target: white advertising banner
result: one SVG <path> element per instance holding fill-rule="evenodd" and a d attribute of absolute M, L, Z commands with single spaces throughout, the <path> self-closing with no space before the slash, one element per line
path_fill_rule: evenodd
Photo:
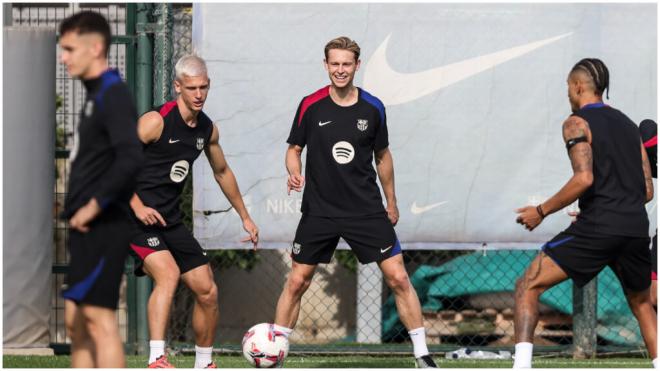
<path fill-rule="evenodd" d="M 646 118 L 657 120 L 657 33 L 656 4 L 227 4 L 194 4 L 193 35 L 196 51 L 207 60 L 212 87 L 204 110 L 219 126 L 221 144 L 255 222 L 261 229 L 262 248 L 284 248 L 291 244 L 300 215 L 301 193 L 287 195 L 284 159 L 287 138 L 299 100 L 329 83 L 323 64 L 323 46 L 334 37 L 346 35 L 360 43 L 362 64 L 354 83 L 383 100 L 387 112 L 390 148 L 393 155 L 400 222 L 395 229 L 405 248 L 471 248 L 485 244 L 490 248 L 528 248 L 546 241 L 571 223 L 565 210 L 551 216 L 531 234 L 515 222 L 514 208 L 538 203 L 554 194 L 571 176 L 571 166 L 561 137 L 561 124 L 570 112 L 565 78 L 573 65 L 584 57 L 600 57 L 610 69 L 611 90 L 606 103 L 625 112 L 636 124 Z M 203 155 L 194 165 L 194 232 L 206 249 L 248 247 L 238 242 L 243 234 L 239 218 L 221 192 Z M 652 226 L 656 225 L 655 200 L 649 207 Z"/>

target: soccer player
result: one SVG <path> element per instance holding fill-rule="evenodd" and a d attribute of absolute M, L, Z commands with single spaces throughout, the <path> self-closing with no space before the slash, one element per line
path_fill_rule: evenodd
<path fill-rule="evenodd" d="M 629 305 L 640 326 L 641 332 L 655 367 L 659 365 L 656 352 L 656 313 L 650 301 L 649 291 L 651 270 L 648 231 L 648 219 L 644 204 L 653 198 L 653 189 L 651 167 L 636 125 L 620 111 L 603 103 L 602 94 L 609 89 L 609 70 L 600 59 L 588 58 L 580 61 L 572 68 L 568 76 L 568 96 L 573 114 L 563 122 L 563 136 L 573 170 L 573 175 L 560 191 L 539 206 L 528 206 L 518 209 L 517 221 L 530 231 L 534 230 L 546 217 L 579 199 L 580 212 L 575 222 L 544 245 L 539 253 L 516 284 L 514 325 L 516 342 L 514 368 L 531 368 L 534 331 L 538 321 L 538 297 L 548 289 L 569 278 L 579 287 L 584 286 L 606 266 L 610 266 L 622 284 Z"/>
<path fill-rule="evenodd" d="M 381 101 L 367 92 L 353 85 L 354 76 L 360 65 L 360 48 L 356 42 L 346 37 L 340 37 L 327 42 L 324 62 L 331 84 L 302 99 L 297 111 L 287 142 L 286 167 L 289 175 L 287 181 L 288 193 L 292 190 L 299 192 L 305 187 L 302 205 L 302 215 L 292 247 L 292 268 L 277 305 L 275 320 L 276 330 L 288 336 L 297 322 L 302 296 L 309 286 L 318 263 L 329 263 L 340 237 L 348 243 L 362 264 L 376 262 L 384 274 L 386 282 L 395 295 L 398 312 L 412 339 L 417 365 L 421 367 L 436 367 L 427 349 L 420 303 L 403 264 L 400 244 L 393 228 L 399 217 L 395 193 L 392 155 L 389 151 L 385 109 Z M 374 157 L 377 171 L 388 206 L 383 205 L 373 165 Z M 302 175 L 301 153 L 307 145 L 306 177 Z"/>
<path fill-rule="evenodd" d="M 258 229 L 252 220 L 244 204 L 235 176 L 225 159 L 219 140 L 219 130 L 202 110 L 210 88 L 210 82 L 205 61 L 197 56 L 189 55 L 181 58 L 176 64 L 174 86 L 178 98 L 142 115 L 138 122 L 138 135 L 145 147 L 145 167 L 138 177 L 137 191 L 130 202 L 136 219 L 136 232 L 131 242 L 131 249 L 142 260 L 136 271 L 138 275 L 146 273 L 154 280 L 155 285 L 148 302 L 148 315 L 150 338 L 149 368 L 172 368 L 165 354 L 165 333 L 173 296 L 180 277 L 194 294 L 195 300 L 192 321 L 196 344 L 195 368 L 216 368 L 211 357 L 218 316 L 217 288 L 206 252 L 183 224 L 180 208 L 180 197 L 188 174 L 194 161 L 204 151 L 219 186 L 242 220 L 243 228 L 250 234 L 243 242 L 251 241 L 256 250 L 258 239 Z"/>
<path fill-rule="evenodd" d="M 70 228 L 68 245 L 70 256 L 68 279 L 68 289 L 62 293 L 65 300 L 65 320 L 68 333 L 72 341 L 71 354 L 72 367 L 125 367 L 124 353 L 115 312 L 117 307 L 120 283 L 128 250 L 131 229 L 129 201 L 134 189 L 134 179 L 142 164 L 142 148 L 137 136 L 136 124 L 137 114 L 129 91 L 116 70 L 109 69 L 107 57 L 111 36 L 109 24 L 102 15 L 85 10 L 71 16 L 60 23 L 61 62 L 66 65 L 69 75 L 82 80 L 86 91 L 85 103 L 74 132 L 74 147 L 70 156 L 72 164 L 63 217 L 68 219 Z"/>
<path fill-rule="evenodd" d="M 640 134 L 649 159 L 653 178 L 657 178 L 657 123 L 652 120 L 649 119 L 641 121 L 640 125 Z M 651 277 L 652 279 L 650 292 L 652 304 L 657 307 L 657 230 L 652 240 L 652 248 L 651 252 L 652 268 Z"/>

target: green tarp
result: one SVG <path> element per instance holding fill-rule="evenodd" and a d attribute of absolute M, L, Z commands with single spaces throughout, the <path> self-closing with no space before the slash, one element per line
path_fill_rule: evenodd
<path fill-rule="evenodd" d="M 515 282 L 538 252 L 530 251 L 501 250 L 497 251 L 476 252 L 458 257 L 440 266 L 420 266 L 411 277 L 411 281 L 416 290 L 425 312 L 434 312 L 444 309 L 442 303 L 457 297 L 481 294 L 504 292 L 512 292 L 515 286 Z M 598 296 L 597 300 L 598 336 L 616 345 L 643 345 L 637 322 L 627 305 L 620 283 L 609 267 L 598 275 Z M 540 299 L 542 303 L 562 313 L 572 314 L 572 280 L 567 280 L 544 293 Z M 393 296 L 390 296 L 383 307 L 383 341 L 390 341 L 398 335 L 406 331 L 397 314 Z"/>

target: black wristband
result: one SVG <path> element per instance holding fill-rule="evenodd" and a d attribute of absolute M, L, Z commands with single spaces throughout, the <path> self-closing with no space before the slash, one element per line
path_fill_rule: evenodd
<path fill-rule="evenodd" d="M 541 204 L 537 205 L 536 209 L 539 215 L 543 218 L 547 217 L 546 216 L 543 212 L 541 205 L 539 205 Z"/>

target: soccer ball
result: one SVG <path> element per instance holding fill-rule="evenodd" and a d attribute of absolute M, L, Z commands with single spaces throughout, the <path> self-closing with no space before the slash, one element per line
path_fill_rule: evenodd
<path fill-rule="evenodd" d="M 261 323 L 250 328 L 245 334 L 242 341 L 242 348 L 244 357 L 254 366 L 258 368 L 269 368 L 281 366 L 289 350 L 289 343 L 287 337 L 282 333 L 275 330 L 273 324 Z"/>

